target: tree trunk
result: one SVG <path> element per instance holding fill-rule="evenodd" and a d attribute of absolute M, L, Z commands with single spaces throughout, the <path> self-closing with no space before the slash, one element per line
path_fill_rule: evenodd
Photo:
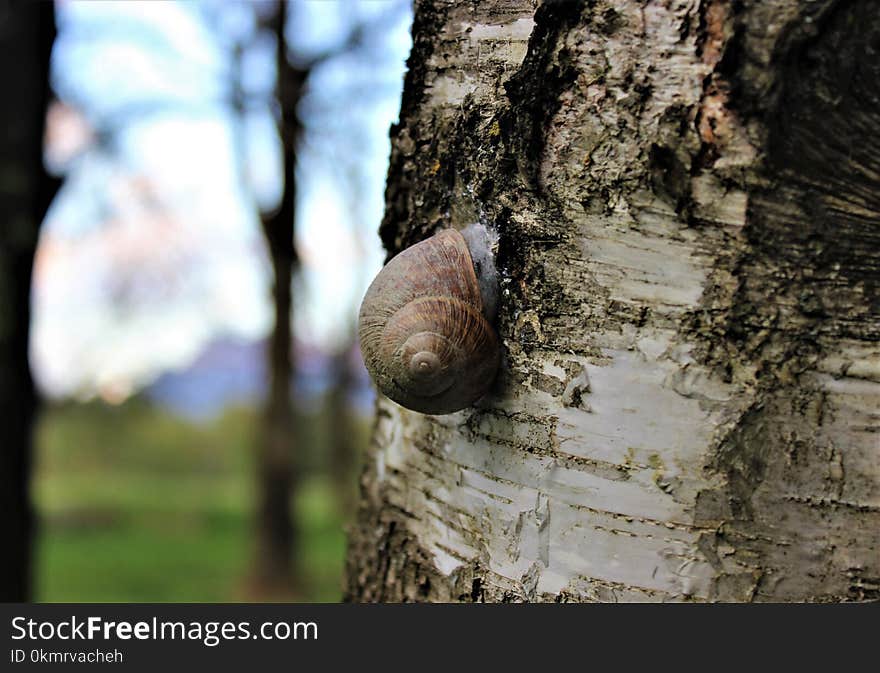
<path fill-rule="evenodd" d="M 395 127 L 382 239 L 391 254 L 444 226 L 461 227 L 479 217 L 498 229 L 502 294 L 499 327 L 506 355 L 494 390 L 473 409 L 442 417 L 422 416 L 380 400 L 357 526 L 350 542 L 347 592 L 352 601 L 830 601 L 880 599 L 880 138 L 880 16 L 874 3 L 791 0 L 542 3 L 520 0 L 475 3 L 419 1 L 399 127 Z"/>
<path fill-rule="evenodd" d="M 330 367 L 331 379 L 324 406 L 327 424 L 329 475 L 334 487 L 334 493 L 338 507 L 344 521 L 348 522 L 354 514 L 357 501 L 356 481 L 359 455 L 358 444 L 358 428 L 350 405 L 349 396 L 356 384 L 355 372 L 351 356 L 356 339 L 353 329 L 351 335 L 333 354 Z"/>
<path fill-rule="evenodd" d="M 296 523 L 291 511 L 291 502 L 298 476 L 294 451 L 295 430 L 291 389 L 295 364 L 292 349 L 292 333 L 293 307 L 292 284 L 296 261 L 294 241 L 296 198 L 296 146 L 301 131 L 296 109 L 303 94 L 307 72 L 295 68 L 289 63 L 284 35 L 287 2 L 280 2 L 272 26 L 277 41 L 278 95 L 280 112 L 279 131 L 283 146 L 283 169 L 284 185 L 280 203 L 275 212 L 264 216 L 262 222 L 273 269 L 274 326 L 267 355 L 268 370 L 270 379 L 258 454 L 258 485 L 259 495 L 257 531 L 256 592 L 276 597 L 293 591 L 298 580 L 293 558 L 297 537 Z"/>
<path fill-rule="evenodd" d="M 57 181 L 46 174 L 43 164 L 43 136 L 49 93 L 49 57 L 55 34 L 53 3 L 4 3 L 0 8 L 0 43 L 2 47 L 4 104 L 0 105 L 0 210 L 3 214 L 3 223 L 0 227 L 0 410 L 0 506 L 4 552 L 0 556 L 0 601 L 24 601 L 30 599 L 33 532 L 33 516 L 29 493 L 32 429 L 37 403 L 28 363 L 31 276 L 40 225 L 57 187 Z"/>

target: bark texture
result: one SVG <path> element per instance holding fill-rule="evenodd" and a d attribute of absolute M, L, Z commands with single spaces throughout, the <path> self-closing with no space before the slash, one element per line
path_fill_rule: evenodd
<path fill-rule="evenodd" d="M 498 229 L 502 293 L 498 327 L 506 356 L 494 388 L 475 408 L 447 416 L 422 416 L 381 400 L 348 559 L 348 599 L 368 601 L 830 601 L 880 599 L 880 139 L 880 15 L 871 1 L 742 0 L 543 2 L 505 0 L 482 3 L 418 1 L 400 123 L 394 130 L 382 239 L 391 254 L 442 228 L 482 220 Z"/>

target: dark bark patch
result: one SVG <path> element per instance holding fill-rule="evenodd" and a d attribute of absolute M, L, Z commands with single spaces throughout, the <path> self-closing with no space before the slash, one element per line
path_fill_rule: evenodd
<path fill-rule="evenodd" d="M 701 504 L 711 509 L 701 511 L 701 516 L 710 517 L 718 514 L 726 504 L 732 519 L 751 520 L 754 515 L 752 501 L 752 495 L 762 482 L 767 462 L 773 446 L 778 444 L 778 438 L 773 436 L 762 408 L 758 407 L 746 413 L 721 443 L 713 464 L 710 469 L 724 473 L 727 478 L 727 502 L 723 503 L 712 497 L 707 497 Z"/>
<path fill-rule="evenodd" d="M 778 108 L 768 114 L 768 172 L 782 184 L 792 202 L 792 209 L 763 218 L 767 225 L 756 232 L 756 243 L 780 256 L 784 265 L 794 270 L 802 267 L 804 258 L 812 260 L 804 287 L 811 292 L 799 303 L 802 313 L 820 318 L 827 313 L 840 320 L 836 332 L 850 337 L 880 339 L 880 264 L 880 200 L 880 139 L 875 131 L 880 125 L 880 15 L 875 2 L 862 1 L 839 5 L 825 17 L 818 29 L 818 36 L 785 55 Z M 845 307 L 837 307 L 830 295 L 840 285 L 863 287 L 866 314 L 857 326 L 844 319 Z M 869 316 L 874 325 L 864 324 Z"/>
<path fill-rule="evenodd" d="M 548 125 L 560 108 L 562 93 L 574 85 L 578 75 L 578 68 L 575 60 L 564 46 L 560 46 L 566 34 L 580 25 L 585 10 L 590 8 L 591 3 L 548 2 L 540 6 L 535 13 L 535 27 L 529 42 L 528 52 L 521 68 L 504 86 L 512 107 L 501 123 L 507 142 L 520 174 L 530 188 L 540 192 L 541 188 L 538 183 L 539 167 L 543 154 Z"/>
<path fill-rule="evenodd" d="M 401 102 L 400 123 L 393 125 L 390 132 L 393 148 L 387 176 L 385 198 L 386 210 L 379 232 L 384 246 L 391 256 L 402 248 L 399 234 L 407 229 L 406 223 L 413 216 L 410 197 L 417 184 L 424 184 L 424 178 L 420 177 L 414 157 L 421 156 L 424 160 L 437 154 L 425 151 L 422 140 L 418 136 L 418 116 L 425 95 L 430 59 L 438 43 L 434 36 L 441 31 L 446 21 L 447 9 L 438 3 L 424 2 L 417 4 L 412 26 L 413 44 L 407 63 L 407 68 Z"/>
<path fill-rule="evenodd" d="M 690 198 L 690 172 L 678 157 L 673 149 L 657 144 L 653 144 L 649 152 L 649 167 L 654 192 L 659 196 L 664 197 L 675 206 L 677 212 L 681 212 L 686 206 Z"/>
<path fill-rule="evenodd" d="M 784 386 L 819 357 L 822 337 L 880 340 L 880 211 L 880 184 L 873 177 L 880 173 L 880 141 L 874 131 L 880 123 L 880 15 L 869 1 L 840 4 L 806 32 L 799 24 L 788 32 L 801 37 L 782 40 L 787 50 L 776 54 L 775 92 L 758 100 L 749 93 L 740 73 L 729 72 L 726 77 L 743 96 L 737 99 L 741 112 L 762 119 L 768 147 L 764 165 L 751 190 L 743 240 L 732 242 L 720 263 L 739 282 L 731 297 L 708 288 L 702 306 L 686 321 L 693 336 L 703 342 L 705 359 L 709 364 L 740 363 L 756 364 L 762 388 Z M 725 70 L 738 60 L 722 63 Z"/>

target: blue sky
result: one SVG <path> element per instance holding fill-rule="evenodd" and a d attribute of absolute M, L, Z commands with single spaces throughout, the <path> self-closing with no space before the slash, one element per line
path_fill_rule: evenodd
<path fill-rule="evenodd" d="M 255 33 L 255 8 L 265 12 L 266 4 L 213 2 L 58 2 L 59 35 L 52 56 L 52 80 L 60 102 L 51 112 L 46 162 L 66 180 L 44 223 L 35 272 L 32 360 L 38 385 L 50 396 L 79 395 L 121 400 L 165 371 L 185 367 L 219 334 L 258 339 L 271 327 L 270 282 L 257 212 L 276 203 L 281 190 L 281 153 L 273 119 L 274 39 Z M 358 21 L 371 26 L 360 48 L 324 61 L 314 72 L 301 112 L 307 128 L 299 155 L 297 243 L 303 270 L 296 284 L 296 332 L 300 339 L 332 348 L 349 333 L 362 292 L 384 258 L 376 232 L 381 216 L 389 146 L 388 129 L 397 116 L 409 39 L 410 7 L 394 0 L 343 2 L 299 0 L 291 5 L 287 34 L 293 57 L 301 60 L 338 47 Z M 242 85 L 247 94 L 247 113 L 240 119 L 229 108 L 231 47 L 243 44 Z"/>

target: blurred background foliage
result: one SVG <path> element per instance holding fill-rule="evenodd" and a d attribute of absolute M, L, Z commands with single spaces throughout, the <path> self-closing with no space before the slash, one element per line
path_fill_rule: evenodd
<path fill-rule="evenodd" d="M 56 404 L 42 413 L 37 432 L 38 459 L 34 495 L 42 519 L 37 552 L 36 601 L 182 601 L 189 602 L 250 600 L 246 581 L 253 552 L 253 442 L 259 418 L 251 406 L 230 407 L 210 423 L 197 423 L 181 417 L 139 396 L 113 407 L 101 401 Z M 325 410 L 321 406 L 315 412 L 297 418 L 298 446 L 308 447 L 308 477 L 302 481 L 291 505 L 303 533 L 296 555 L 305 575 L 298 601 L 339 601 L 347 511 L 329 475 Z M 358 446 L 366 443 L 368 423 L 364 418 L 359 425 Z"/>
<path fill-rule="evenodd" d="M 291 1 L 93 2 L 62 0 L 54 4 L 57 35 L 52 48 L 44 162 L 61 186 L 40 228 L 31 292 L 30 363 L 43 403 L 34 432 L 32 494 L 38 517 L 33 560 L 33 598 L 42 601 L 339 601 L 347 522 L 353 514 L 360 454 L 367 441 L 373 393 L 360 361 L 354 329 L 358 300 L 383 259 L 376 231 L 382 215 L 390 126 L 396 119 L 409 44 L 410 4 L 404 0 L 297 0 Z"/>

